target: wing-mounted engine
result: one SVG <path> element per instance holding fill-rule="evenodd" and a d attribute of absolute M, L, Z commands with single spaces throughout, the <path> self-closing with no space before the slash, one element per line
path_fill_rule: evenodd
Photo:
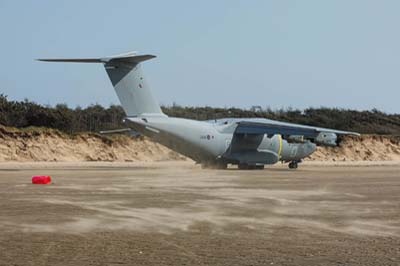
<path fill-rule="evenodd" d="M 318 145 L 319 146 L 327 146 L 334 147 L 338 145 L 338 139 L 336 134 L 335 133 L 325 132 L 321 132 L 314 135 L 315 136 L 310 135 L 306 136 L 302 135 L 293 135 L 283 136 L 284 139 L 288 141 L 288 143 L 304 143 L 308 141 L 310 141 Z"/>
<path fill-rule="evenodd" d="M 317 145 L 326 146 L 336 147 L 338 145 L 337 140 L 337 136 L 335 133 L 321 132 L 320 132 L 314 140 L 314 141 Z"/>
<path fill-rule="evenodd" d="M 283 136 L 284 140 L 285 139 L 290 143 L 304 143 L 306 140 L 303 135 L 290 135 L 286 136 Z"/>

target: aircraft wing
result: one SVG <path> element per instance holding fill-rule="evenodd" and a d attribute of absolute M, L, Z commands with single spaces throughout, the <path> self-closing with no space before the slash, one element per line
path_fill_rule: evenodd
<path fill-rule="evenodd" d="M 295 124 L 276 121 L 266 119 L 263 121 L 261 121 L 265 119 L 251 119 L 247 120 L 242 120 L 237 122 L 238 125 L 236 129 L 235 133 L 260 134 L 267 134 L 296 135 L 300 135 L 306 137 L 316 137 L 320 132 L 329 133 L 333 133 L 339 135 L 350 135 L 359 136 L 359 133 L 318 127 Z"/>
<path fill-rule="evenodd" d="M 360 134 L 355 132 L 345 131 L 311 126 L 289 123 L 266 119 L 252 118 L 247 119 L 235 119 L 231 122 L 236 122 L 237 126 L 234 132 L 234 136 L 245 134 L 248 135 L 260 135 L 267 134 L 267 136 L 271 136 L 279 134 L 285 139 L 293 141 L 298 141 L 311 140 L 319 145 L 330 146 L 337 146 L 337 135 L 348 135 L 359 136 Z"/>

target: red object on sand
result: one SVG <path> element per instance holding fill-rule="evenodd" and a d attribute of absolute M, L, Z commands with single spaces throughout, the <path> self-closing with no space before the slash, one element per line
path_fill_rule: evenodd
<path fill-rule="evenodd" d="M 32 184 L 50 184 L 51 182 L 51 177 L 49 176 L 33 176 L 32 179 Z"/>

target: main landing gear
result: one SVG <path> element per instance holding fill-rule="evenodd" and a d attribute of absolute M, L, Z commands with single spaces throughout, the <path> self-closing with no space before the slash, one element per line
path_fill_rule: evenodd
<path fill-rule="evenodd" d="M 219 162 L 212 162 L 206 161 L 201 163 L 201 167 L 204 169 L 227 169 L 227 163 L 222 162 L 218 161 Z"/>
<path fill-rule="evenodd" d="M 243 170 L 260 170 L 264 169 L 264 165 L 261 164 L 257 165 L 251 165 L 242 163 L 238 165 L 238 169 Z"/>
<path fill-rule="evenodd" d="M 298 167 L 298 163 L 302 162 L 300 161 L 291 161 L 288 166 L 290 170 L 291 169 L 297 169 Z"/>

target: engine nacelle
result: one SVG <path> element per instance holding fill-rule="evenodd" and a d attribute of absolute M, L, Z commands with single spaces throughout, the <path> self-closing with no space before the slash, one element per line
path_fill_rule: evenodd
<path fill-rule="evenodd" d="M 337 135 L 334 133 L 332 133 L 322 132 L 318 134 L 314 141 L 317 145 L 325 146 L 329 146 L 333 147 L 337 146 Z"/>
<path fill-rule="evenodd" d="M 286 140 L 291 143 L 304 143 L 305 141 L 304 136 L 300 135 L 290 135 L 286 137 Z"/>

